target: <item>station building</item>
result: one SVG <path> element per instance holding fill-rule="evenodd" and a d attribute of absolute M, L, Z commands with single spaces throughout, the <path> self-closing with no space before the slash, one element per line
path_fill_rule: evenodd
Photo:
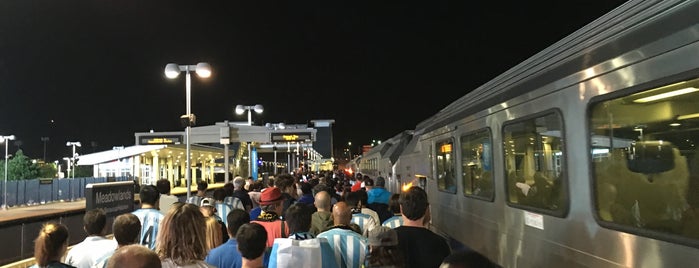
<path fill-rule="evenodd" d="M 331 170 L 333 159 L 332 119 L 311 120 L 312 126 L 304 124 L 267 124 L 263 126 L 249 125 L 245 123 L 224 121 L 207 126 L 191 127 L 190 142 L 191 179 L 193 183 L 203 180 L 211 183 L 232 181 L 232 176 L 238 176 L 258 178 L 262 176 L 289 172 Z M 186 143 L 184 131 L 160 132 L 134 132 L 135 142 L 133 146 L 115 147 L 110 150 L 78 156 L 76 165 L 93 166 L 93 177 L 133 177 L 138 183 L 153 185 L 159 179 L 168 179 L 173 186 L 184 186 L 186 170 Z"/>

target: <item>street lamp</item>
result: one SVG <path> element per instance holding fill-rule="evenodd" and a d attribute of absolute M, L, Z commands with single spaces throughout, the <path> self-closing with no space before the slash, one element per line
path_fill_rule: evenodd
<path fill-rule="evenodd" d="M 79 147 L 81 147 L 81 143 L 79 142 L 68 142 L 67 141 L 66 146 L 71 147 L 72 145 L 72 152 L 71 161 L 71 165 L 69 165 L 69 172 L 71 168 L 72 165 L 72 172 L 73 170 L 72 178 L 76 177 L 75 176 L 75 157 L 77 156 L 76 151 L 76 146 Z M 68 175 L 70 175 L 70 172 L 69 173 Z"/>
<path fill-rule="evenodd" d="M 248 125 L 252 127 L 252 120 L 251 113 L 254 109 L 254 111 L 259 114 L 262 113 L 264 109 L 262 105 L 258 104 L 250 106 L 241 105 L 237 105 L 235 109 L 235 113 L 239 115 L 244 113 L 247 109 L 248 121 Z M 251 144 L 247 142 L 248 158 L 248 176 L 252 176 L 252 161 L 254 161 L 251 156 Z"/>
<path fill-rule="evenodd" d="M 348 143 L 348 150 L 349 158 L 351 161 L 352 157 L 351 150 L 351 146 L 352 144 L 350 140 Z"/>
<path fill-rule="evenodd" d="M 243 114 L 247 109 L 248 115 L 248 125 L 252 125 L 251 111 L 254 110 L 256 113 L 261 114 L 264 110 L 262 105 L 258 104 L 257 104 L 253 106 L 251 106 L 237 105 L 235 109 L 236 114 L 241 115 L 239 114 Z"/>
<path fill-rule="evenodd" d="M 191 127 L 195 122 L 195 118 L 191 111 L 191 77 L 190 72 L 192 71 L 196 72 L 199 77 L 206 78 L 210 77 L 212 70 L 210 65 L 204 62 L 200 62 L 195 65 L 181 65 L 174 63 L 168 63 L 165 68 L 165 74 L 167 78 L 174 79 L 182 72 L 186 72 L 186 114 L 183 116 L 185 120 L 186 124 L 185 132 L 186 136 L 186 172 L 185 176 L 186 180 L 187 198 L 191 197 L 191 150 L 190 137 Z"/>
<path fill-rule="evenodd" d="M 3 208 L 6 209 L 8 208 L 7 201 L 7 189 L 8 167 L 8 145 L 10 140 L 14 140 L 16 136 L 12 135 L 7 135 L 9 136 L 0 136 L 0 143 L 4 142 L 5 144 L 5 150 L 4 181 L 4 185 L 3 189 L 4 191 L 4 195 Z"/>

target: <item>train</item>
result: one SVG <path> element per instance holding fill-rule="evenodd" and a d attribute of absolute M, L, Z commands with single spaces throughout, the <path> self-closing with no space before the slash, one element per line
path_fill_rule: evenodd
<path fill-rule="evenodd" d="M 424 187 L 429 197 L 432 230 L 483 254 L 504 267 L 696 267 L 699 263 L 699 18 L 699 1 L 655 0 L 632 0 L 625 3 L 454 101 L 428 118 L 384 141 L 354 161 L 358 171 L 371 177 L 385 177 L 389 191 L 396 192 L 413 185 Z"/>

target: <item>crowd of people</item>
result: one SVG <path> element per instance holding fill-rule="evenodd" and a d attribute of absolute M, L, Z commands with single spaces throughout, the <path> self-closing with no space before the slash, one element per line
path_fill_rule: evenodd
<path fill-rule="evenodd" d="M 428 229 L 431 216 L 426 192 L 416 185 L 400 193 L 392 193 L 385 188 L 385 179 L 381 177 L 373 178 L 359 173 L 353 176 L 340 172 L 322 172 L 302 174 L 282 174 L 270 179 L 254 181 L 237 176 L 230 182 L 208 195 L 208 183 L 199 182 L 197 194 L 182 202 L 170 194 L 171 187 L 168 180 L 159 180 L 155 186 L 142 186 L 139 193 L 141 205 L 135 212 L 118 215 L 112 225 L 113 239 L 106 238 L 107 217 L 103 209 L 87 210 L 82 221 L 88 238 L 68 250 L 68 232 L 64 225 L 54 222 L 46 223 L 35 240 L 35 267 L 195 267 L 335 267 L 342 268 L 381 267 L 500 267 L 475 251 L 453 251 L 445 238 Z"/>

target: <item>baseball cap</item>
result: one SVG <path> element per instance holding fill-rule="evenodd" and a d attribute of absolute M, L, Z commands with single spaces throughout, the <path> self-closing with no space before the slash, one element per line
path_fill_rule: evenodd
<path fill-rule="evenodd" d="M 214 206 L 215 202 L 216 201 L 212 198 L 203 198 L 200 204 L 201 207 L 206 206 Z"/>

